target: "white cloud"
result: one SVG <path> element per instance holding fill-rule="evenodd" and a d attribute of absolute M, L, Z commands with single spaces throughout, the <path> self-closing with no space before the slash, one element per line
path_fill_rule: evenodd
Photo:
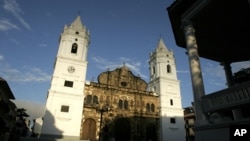
<path fill-rule="evenodd" d="M 224 70 L 222 66 L 218 64 L 208 63 L 204 66 L 203 71 L 203 75 L 204 81 L 208 82 L 209 84 L 209 85 L 218 87 L 218 86 L 220 87 L 224 87 L 226 84 L 226 79 Z"/>
<path fill-rule="evenodd" d="M 18 26 L 17 26 L 9 21 L 10 20 L 1 18 L 0 21 L 0 31 L 7 31 L 13 29 L 18 29 L 19 30 Z"/>
<path fill-rule="evenodd" d="M 187 70 L 177 70 L 177 73 L 183 73 L 181 74 L 188 73 L 190 72 Z"/>
<path fill-rule="evenodd" d="M 124 65 L 124 64 L 136 75 L 138 75 L 144 79 L 148 79 L 148 76 L 142 73 L 141 70 L 141 63 L 139 61 L 135 61 L 129 58 L 123 57 L 121 57 L 117 60 L 119 61 L 110 61 L 100 57 L 93 57 L 92 59 L 97 63 L 97 67 L 102 70 L 105 71 L 108 69 L 111 70 L 113 70 Z"/>
<path fill-rule="evenodd" d="M 11 13 L 14 17 L 18 19 L 25 28 L 30 29 L 31 29 L 30 25 L 27 23 L 21 15 L 21 14 L 25 14 L 24 13 L 17 2 L 15 1 L 17 0 L 4 0 L 4 4 L 3 8 L 7 11 Z"/>
<path fill-rule="evenodd" d="M 220 65 L 219 64 L 217 65 L 211 63 L 207 63 L 207 64 L 204 69 L 204 74 L 210 76 L 218 78 L 225 78 L 225 73 L 223 67 Z"/>
<path fill-rule="evenodd" d="M 10 41 L 11 42 L 17 45 L 18 46 L 22 46 L 20 45 L 22 44 L 15 39 L 11 38 Z"/>
<path fill-rule="evenodd" d="M 49 45 L 42 43 L 44 44 L 40 44 L 37 46 L 42 47 L 47 47 Z"/>
<path fill-rule="evenodd" d="M 0 54 L 0 61 L 4 60 L 4 56 Z"/>
<path fill-rule="evenodd" d="M 0 76 L 7 80 L 7 81 L 18 82 L 47 82 L 51 80 L 51 75 L 44 71 L 38 68 L 32 67 L 24 67 L 19 69 L 15 68 L 8 64 L 2 61 L 0 64 Z M 1 57 L 2 58 L 4 57 L 0 55 L 0 60 L 1 61 Z"/>

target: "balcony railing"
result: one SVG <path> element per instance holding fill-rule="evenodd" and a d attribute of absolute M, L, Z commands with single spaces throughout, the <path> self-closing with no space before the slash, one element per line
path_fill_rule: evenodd
<path fill-rule="evenodd" d="M 235 107 L 239 107 L 246 104 L 250 104 L 250 82 L 246 82 L 229 88 L 212 93 L 202 97 L 202 103 L 204 112 L 211 112 L 225 109 Z"/>

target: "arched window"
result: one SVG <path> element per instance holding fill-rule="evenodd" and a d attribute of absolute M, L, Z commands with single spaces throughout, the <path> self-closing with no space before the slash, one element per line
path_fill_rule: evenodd
<path fill-rule="evenodd" d="M 153 66 L 153 71 L 152 69 L 154 75 L 155 73 L 155 66 Z"/>
<path fill-rule="evenodd" d="M 127 110 L 128 108 L 128 101 L 126 99 L 124 102 L 124 109 Z"/>
<path fill-rule="evenodd" d="M 73 43 L 72 45 L 71 52 L 72 53 L 76 54 L 77 52 L 78 47 L 77 43 Z"/>
<path fill-rule="evenodd" d="M 93 104 L 99 104 L 98 99 L 97 95 L 96 97 L 95 95 L 93 98 Z"/>
<path fill-rule="evenodd" d="M 171 73 L 171 67 L 168 63 L 167 68 L 167 73 Z"/>
<path fill-rule="evenodd" d="M 154 104 L 151 104 L 151 112 L 155 112 L 155 108 Z"/>
<path fill-rule="evenodd" d="M 119 100 L 118 104 L 118 108 L 122 109 L 123 107 L 123 101 L 121 100 Z"/>
<path fill-rule="evenodd" d="M 149 112 L 150 112 L 150 104 L 148 102 L 146 105 L 146 111 Z"/>
<path fill-rule="evenodd" d="M 87 104 L 91 104 L 92 102 L 92 96 L 91 95 L 87 95 L 86 105 Z"/>
<path fill-rule="evenodd" d="M 173 104 L 173 100 L 171 98 L 170 100 L 170 104 L 172 107 Z"/>

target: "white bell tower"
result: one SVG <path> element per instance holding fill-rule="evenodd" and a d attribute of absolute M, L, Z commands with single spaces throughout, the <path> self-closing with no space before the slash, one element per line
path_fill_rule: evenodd
<path fill-rule="evenodd" d="M 41 137 L 48 138 L 59 138 L 80 139 L 80 130 L 82 117 L 84 98 L 83 91 L 84 93 L 84 88 L 87 66 L 87 56 L 88 46 L 90 42 L 89 39 L 89 32 L 86 28 L 81 21 L 80 16 L 78 16 L 69 26 L 65 26 L 63 31 L 60 37 L 58 53 L 55 61 L 54 72 L 52 77 L 50 89 L 49 88 L 46 104 L 46 109 L 42 128 Z"/>
<path fill-rule="evenodd" d="M 160 141 L 185 141 L 184 119 L 184 115 L 181 102 L 180 86 L 180 82 L 177 78 L 177 74 L 175 60 L 173 52 L 168 50 L 161 37 L 158 43 L 158 45 L 154 51 L 150 55 L 149 65 L 150 73 L 150 81 L 148 86 L 149 90 L 154 92 L 159 95 L 160 109 Z"/>

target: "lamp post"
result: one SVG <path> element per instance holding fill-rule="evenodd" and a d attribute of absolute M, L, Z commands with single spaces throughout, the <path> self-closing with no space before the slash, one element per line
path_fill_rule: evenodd
<path fill-rule="evenodd" d="M 101 141 L 101 134 L 102 126 L 103 114 L 104 112 L 108 112 L 109 111 L 109 107 L 106 105 L 107 106 L 103 106 L 100 108 L 96 108 L 96 111 L 99 112 L 100 112 L 100 121 L 99 134 L 99 141 Z"/>

